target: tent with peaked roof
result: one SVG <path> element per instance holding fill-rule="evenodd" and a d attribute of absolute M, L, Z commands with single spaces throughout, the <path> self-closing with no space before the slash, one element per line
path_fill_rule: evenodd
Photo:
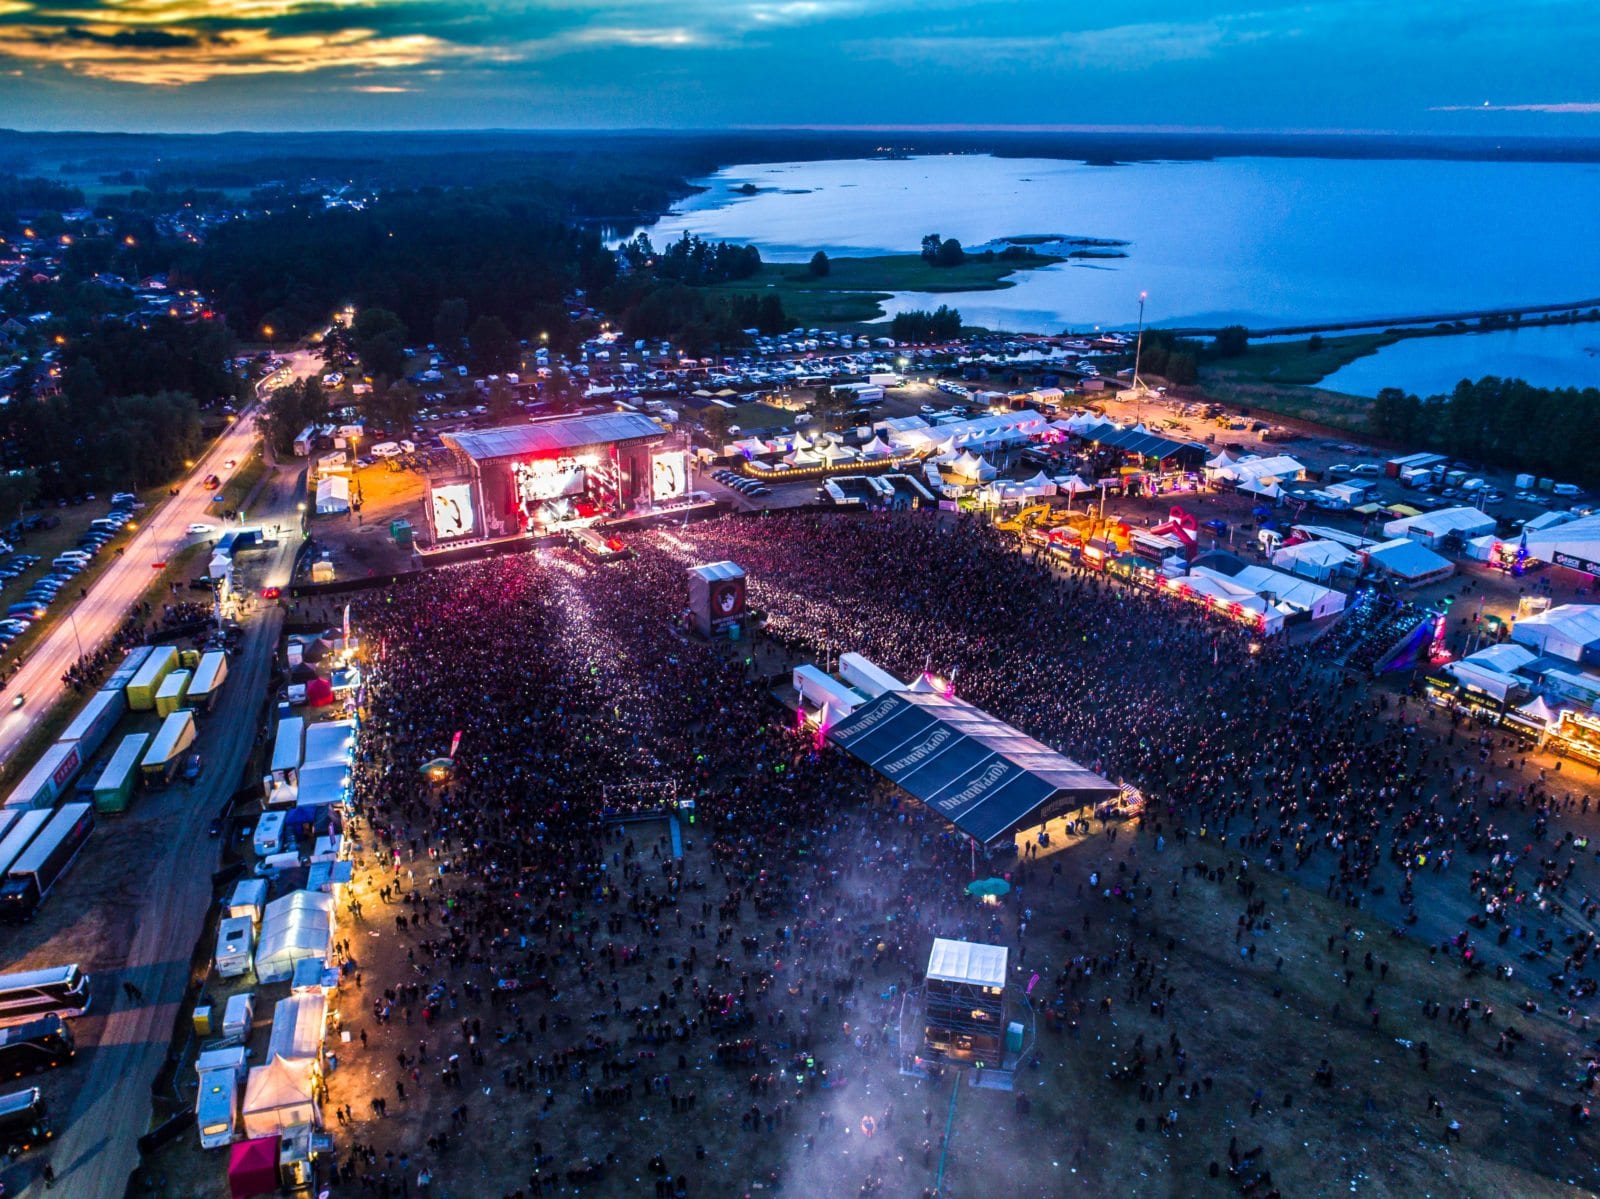
<path fill-rule="evenodd" d="M 1058 490 L 1070 495 L 1074 495 L 1082 492 L 1094 490 L 1094 485 L 1087 483 L 1076 474 L 1057 480 Z"/>
<path fill-rule="evenodd" d="M 1056 494 L 1058 489 L 1057 484 L 1041 470 L 1034 477 L 1026 481 L 1024 485 L 1030 495 L 1041 496 L 1048 496 Z"/>
<path fill-rule="evenodd" d="M 1207 461 L 1206 466 L 1213 469 L 1221 469 L 1230 466 L 1236 461 L 1235 457 L 1225 450 L 1219 452 L 1217 456 Z"/>
<path fill-rule="evenodd" d="M 315 1096 L 310 1064 L 304 1061 L 293 1063 L 275 1055 L 266 1065 L 252 1068 L 249 1073 L 242 1112 L 246 1136 L 265 1137 L 299 1125 L 320 1126 L 320 1110 Z"/>
<path fill-rule="evenodd" d="M 951 465 L 951 469 L 957 476 L 982 482 L 994 479 L 999 472 L 990 463 L 967 450 Z"/>
<path fill-rule="evenodd" d="M 1515 709 L 1523 716 L 1548 728 L 1559 722 L 1560 710 L 1551 706 L 1541 695 L 1536 695 L 1530 700 Z"/>
<path fill-rule="evenodd" d="M 230 1148 L 229 1164 L 227 1173 L 230 1199 L 254 1199 L 258 1196 L 275 1194 L 278 1189 L 278 1160 L 280 1136 L 274 1134 L 234 1143 Z"/>
<path fill-rule="evenodd" d="M 882 441 L 878 436 L 874 435 L 871 441 L 860 448 L 860 454 L 865 457 L 889 455 L 893 453 L 893 448 Z"/>

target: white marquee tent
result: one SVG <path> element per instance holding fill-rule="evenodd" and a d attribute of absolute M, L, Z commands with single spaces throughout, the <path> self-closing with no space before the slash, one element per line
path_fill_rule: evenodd
<path fill-rule="evenodd" d="M 344 513 L 350 511 L 350 487 L 349 480 L 340 476 L 331 476 L 321 479 L 317 484 L 315 504 L 317 514 L 324 515 Z"/>
<path fill-rule="evenodd" d="M 1600 513 L 1556 525 L 1528 532 L 1526 538 L 1530 556 L 1540 560 L 1574 568 L 1591 574 L 1600 573 Z"/>
<path fill-rule="evenodd" d="M 295 963 L 306 958 L 327 958 L 335 921 L 332 895 L 301 890 L 292 892 L 267 904 L 255 956 L 255 969 L 259 983 L 289 981 L 293 975 Z"/>
<path fill-rule="evenodd" d="M 951 472 L 962 479 L 984 482 L 994 479 L 998 472 L 993 465 L 967 450 L 950 465 Z"/>
<path fill-rule="evenodd" d="M 1390 521 L 1384 525 L 1385 536 L 1389 538 L 1403 537 L 1431 545 L 1452 534 L 1468 538 L 1495 532 L 1497 521 L 1474 507 L 1453 507 Z"/>
<path fill-rule="evenodd" d="M 1521 618 L 1516 621 L 1511 635 L 1513 640 L 1547 655 L 1575 662 L 1582 660 L 1585 649 L 1600 649 L 1600 605 L 1562 604 L 1540 613 Z"/>
<path fill-rule="evenodd" d="M 246 1137 L 269 1136 L 300 1125 L 320 1126 L 320 1112 L 308 1062 L 294 1063 L 275 1056 L 267 1064 L 250 1069 L 242 1112 Z"/>
<path fill-rule="evenodd" d="M 1311 540 L 1283 546 L 1273 554 L 1271 561 L 1274 567 L 1318 582 L 1325 582 L 1337 572 L 1350 566 L 1358 561 L 1358 555 L 1345 547 L 1331 541 Z"/>

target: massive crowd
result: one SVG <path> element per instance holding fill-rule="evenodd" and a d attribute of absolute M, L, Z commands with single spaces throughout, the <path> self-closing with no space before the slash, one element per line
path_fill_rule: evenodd
<path fill-rule="evenodd" d="M 712 521 L 642 537 L 632 561 L 599 567 L 560 549 L 436 570 L 359 600 L 354 616 L 370 654 L 355 802 L 378 892 L 404 956 L 363 966 L 369 1024 L 398 1064 L 394 1091 L 372 1096 L 371 1118 L 436 1088 L 463 1088 L 447 1119 L 397 1159 L 354 1132 L 339 1176 L 384 1196 L 464 1170 L 462 1135 L 510 1093 L 534 1118 L 514 1196 L 562 1193 L 614 1172 L 648 1170 L 660 1195 L 685 1196 L 707 1153 L 695 1130 L 733 1078 L 750 1143 L 802 1121 L 813 1179 L 836 1131 L 828 1096 L 860 1063 L 889 1053 L 899 990 L 915 981 L 933 935 L 1021 940 L 1021 927 L 967 901 L 968 844 L 795 727 L 769 696 L 787 663 L 854 649 L 904 678 L 934 670 L 964 697 L 1146 796 L 1142 836 L 1215 847 L 1217 872 L 1291 871 L 1353 908 L 1376 906 L 1473 972 L 1511 960 L 1512 950 L 1564 959 L 1549 981 L 1559 991 L 1586 996 L 1596 909 L 1560 818 L 1582 802 L 1556 780 L 1504 781 L 1517 747 L 1341 677 L 1300 648 L 1253 637 L 1180 606 L 1030 557 L 979 521 L 920 513 L 861 517 L 799 513 Z M 1156 953 L 1128 945 L 1038 960 L 1044 1008 L 1074 1026 L 1096 973 L 1161 1004 L 1171 994 Z M 684 568 L 725 557 L 745 567 L 766 637 L 714 648 L 686 632 Z M 900 1164 L 858 1146 L 826 1193 L 874 1193 Z M 625 817 L 692 797 L 698 814 L 669 837 Z M 441 787 L 417 772 L 462 736 L 454 777 Z M 1027 854 L 1004 868 L 1019 885 L 1055 884 Z M 691 871 L 678 842 L 706 837 L 711 866 Z M 1115 894 L 1142 903 L 1139 871 L 1122 864 Z M 1414 890 L 1433 874 L 1438 900 L 1418 912 Z M 1232 1170 L 1250 1172 L 1254 1158 L 1230 1146 Z M 1259 919 L 1252 881 L 1241 929 Z M 578 1120 L 544 1124 L 579 1104 Z"/>

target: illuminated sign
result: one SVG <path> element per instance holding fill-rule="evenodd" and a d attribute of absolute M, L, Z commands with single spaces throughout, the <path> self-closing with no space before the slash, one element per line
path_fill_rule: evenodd
<path fill-rule="evenodd" d="M 1584 559 L 1576 555 L 1563 552 L 1556 552 L 1551 555 L 1551 560 L 1554 564 L 1591 574 L 1600 574 L 1600 563 Z"/>
<path fill-rule="evenodd" d="M 722 629 L 746 613 L 745 581 L 743 577 L 716 581 L 709 589 L 711 624 L 714 629 Z"/>
<path fill-rule="evenodd" d="M 525 505 L 582 493 L 585 487 L 585 467 L 594 463 L 593 459 L 580 459 L 571 457 L 537 459 L 513 463 L 512 472 L 519 500 Z"/>
<path fill-rule="evenodd" d="M 457 483 L 434 488 L 431 497 L 434 530 L 437 540 L 444 540 L 467 535 L 473 532 L 475 522 L 473 508 L 471 486 L 465 483 Z"/>
<path fill-rule="evenodd" d="M 670 450 L 651 455 L 651 498 L 658 502 L 680 498 L 688 492 L 688 456 L 685 450 Z"/>

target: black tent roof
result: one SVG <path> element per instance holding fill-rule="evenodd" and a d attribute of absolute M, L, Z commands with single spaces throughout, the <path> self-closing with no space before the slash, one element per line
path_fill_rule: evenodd
<path fill-rule="evenodd" d="M 1089 429 L 1079 435 L 1085 440 L 1149 458 L 1163 459 L 1174 458 L 1203 460 L 1207 453 L 1206 447 L 1197 443 L 1184 443 L 1157 435 L 1132 429 L 1124 429 L 1111 424 L 1102 424 Z"/>
<path fill-rule="evenodd" d="M 978 841 L 989 843 L 1023 824 L 1027 817 L 1052 799 L 1064 795 L 1090 803 L 1119 794 L 1116 785 L 969 703 L 930 692 L 900 691 L 886 693 L 832 726 L 828 738 Z"/>

